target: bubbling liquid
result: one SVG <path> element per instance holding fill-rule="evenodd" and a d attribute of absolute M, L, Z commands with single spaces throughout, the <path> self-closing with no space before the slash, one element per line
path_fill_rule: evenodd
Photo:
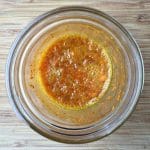
<path fill-rule="evenodd" d="M 92 40 L 87 37 L 75 34 L 69 34 L 60 37 L 54 41 L 51 45 L 44 53 L 41 58 L 39 68 L 41 84 L 43 88 L 53 101 L 62 107 L 73 109 L 81 109 L 91 105 L 97 102 L 107 89 L 109 85 L 111 75 L 111 71 L 110 62 L 106 52 L 96 42 Z"/>

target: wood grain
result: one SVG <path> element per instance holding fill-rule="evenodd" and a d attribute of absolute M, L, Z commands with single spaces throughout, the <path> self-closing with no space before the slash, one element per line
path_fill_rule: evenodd
<path fill-rule="evenodd" d="M 2 0 L 0 2 L 0 150 L 35 150 L 33 149 L 40 150 L 44 149 L 53 150 L 59 150 L 88 149 L 95 150 L 93 149 L 102 150 L 137 150 L 150 149 L 150 0 L 101 0 L 103 1 L 95 0 L 74 0 L 76 1 L 62 0 L 60 1 L 54 0 Z M 60 6 L 64 6 L 66 5 L 79 5 L 92 7 L 97 9 L 103 11 L 112 16 L 121 23 L 129 30 L 136 40 L 140 47 L 143 56 L 145 68 L 145 82 L 144 89 L 140 97 L 140 99 L 136 109 L 127 121 L 119 129 L 109 136 L 101 140 L 92 143 L 75 145 L 71 145 L 59 143 L 46 139 L 30 129 L 26 124 L 18 120 L 9 103 L 5 87 L 5 65 L 8 52 L 11 45 L 18 32 L 26 26 L 28 22 L 40 14 Z"/>

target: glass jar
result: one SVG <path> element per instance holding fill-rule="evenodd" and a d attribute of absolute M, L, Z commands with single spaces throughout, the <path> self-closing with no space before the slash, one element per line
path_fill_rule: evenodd
<path fill-rule="evenodd" d="M 102 12 L 94 9 L 83 7 L 63 7 L 48 12 L 38 17 L 34 20 L 24 29 L 22 31 L 12 45 L 8 58 L 6 68 L 6 85 L 8 94 L 11 104 L 12 104 L 17 115 L 27 123 L 33 129 L 47 138 L 66 143 L 85 143 L 99 139 L 111 133 L 123 123 L 134 109 L 143 86 L 144 78 L 144 69 L 142 57 L 138 46 L 133 38 L 126 29 L 111 17 Z M 94 26 L 98 29 L 103 28 L 106 32 L 110 34 L 114 42 L 118 44 L 120 48 L 109 48 L 108 52 L 112 62 L 112 80 L 109 88 L 104 97 L 104 102 L 108 100 L 108 97 L 110 102 L 114 100 L 119 100 L 119 104 L 102 118 L 89 123 L 77 124 L 68 123 L 67 121 L 63 121 L 55 116 L 47 115 L 43 108 L 40 108 L 38 97 L 27 87 L 29 68 L 28 69 L 29 63 L 33 58 L 32 54 L 35 50 L 34 45 L 38 47 L 39 41 L 43 39 L 48 30 L 52 30 L 56 27 L 70 22 L 75 23 L 81 23 Z M 73 116 L 78 116 L 83 113 L 86 118 L 86 114 L 93 112 L 89 109 L 84 112 L 84 113 L 76 110 L 67 112 Z M 101 103 L 97 103 L 92 109 L 98 110 L 102 107 Z M 98 39 L 102 38 L 98 34 Z M 64 111 L 60 109 L 59 112 Z"/>

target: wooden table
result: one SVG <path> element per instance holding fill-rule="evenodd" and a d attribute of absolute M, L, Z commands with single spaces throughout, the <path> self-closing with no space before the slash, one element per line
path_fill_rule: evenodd
<path fill-rule="evenodd" d="M 96 0 L 80 0 L 70 1 L 64 0 L 60 1 L 54 0 L 48 0 L 44 1 L 40 0 L 1 0 L 0 3 L 0 150 L 13 150 L 11 149 L 20 150 L 43 150 L 41 149 L 54 150 L 82 149 L 113 150 L 137 150 L 150 149 L 150 0 L 111 0 L 104 0 L 100 1 Z M 5 65 L 8 52 L 11 45 L 18 32 L 26 26 L 28 22 L 39 15 L 56 7 L 64 6 L 67 5 L 79 5 L 92 7 L 105 12 L 110 15 L 114 17 L 128 29 L 134 37 L 139 45 L 141 49 L 144 61 L 145 69 L 145 84 L 143 92 L 140 97 L 140 99 L 136 109 L 128 120 L 116 131 L 111 135 L 101 140 L 87 144 L 71 145 L 59 143 L 49 140 L 36 133 L 25 124 L 18 120 L 9 103 L 5 87 Z"/>

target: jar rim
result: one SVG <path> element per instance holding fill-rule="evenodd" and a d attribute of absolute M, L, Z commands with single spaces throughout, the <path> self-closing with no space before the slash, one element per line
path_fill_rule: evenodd
<path fill-rule="evenodd" d="M 142 56 L 139 48 L 136 42 L 130 33 L 119 23 L 113 18 L 102 12 L 92 8 L 77 6 L 68 6 L 64 7 L 58 8 L 43 14 L 35 19 L 25 27 L 17 37 L 11 47 L 8 57 L 6 65 L 6 87 L 8 95 L 10 102 L 15 110 L 16 114 L 17 114 L 33 129 L 39 133 L 46 137 L 60 142 L 69 143 L 84 143 L 94 141 L 99 139 L 105 136 L 110 134 L 115 130 L 127 119 L 134 109 L 138 101 L 138 98 L 143 88 L 144 82 L 144 66 Z M 20 104 L 15 100 L 16 94 L 14 97 L 13 89 L 14 91 L 12 83 L 13 75 L 11 75 L 12 59 L 14 59 L 14 55 L 16 51 L 17 46 L 18 46 L 22 39 L 37 23 L 46 18 L 58 13 L 58 14 L 62 12 L 68 12 L 70 11 L 80 11 L 87 12 L 101 16 L 108 20 L 115 25 L 121 30 L 134 46 L 137 51 L 136 51 L 138 56 L 139 64 L 138 64 L 140 68 L 140 79 L 138 83 L 138 88 L 135 95 L 134 102 L 132 105 L 133 106 L 129 108 L 128 112 L 120 122 L 117 122 L 116 126 L 112 128 L 112 130 L 106 133 L 105 134 L 105 135 L 98 136 L 87 140 L 81 140 L 76 142 L 76 141 L 61 139 L 56 138 L 51 135 L 47 134 L 35 126 L 34 125 L 31 118 L 26 114 L 25 110 L 21 109 L 24 107 L 19 106 Z"/>

